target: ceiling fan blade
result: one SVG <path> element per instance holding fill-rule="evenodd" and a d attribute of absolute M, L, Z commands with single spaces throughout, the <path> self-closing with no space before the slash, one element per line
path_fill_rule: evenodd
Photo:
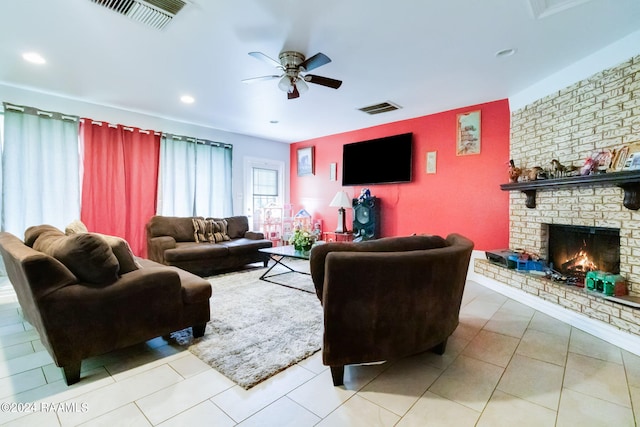
<path fill-rule="evenodd" d="M 288 99 L 294 99 L 299 97 L 300 95 L 298 90 L 296 86 L 294 85 L 293 87 L 293 91 L 288 93 L 287 95 Z"/>
<path fill-rule="evenodd" d="M 245 79 L 242 80 L 243 83 L 253 83 L 261 81 L 271 80 L 280 78 L 282 76 L 276 75 L 270 75 L 268 76 L 263 76 Z"/>
<path fill-rule="evenodd" d="M 305 61 L 300 64 L 300 67 L 304 68 L 305 71 L 309 71 L 331 62 L 330 58 L 322 53 L 318 53 L 311 57 L 306 59 Z"/>
<path fill-rule="evenodd" d="M 321 85 L 335 89 L 337 89 L 341 86 L 342 82 L 341 80 L 338 80 L 321 76 L 308 74 L 304 76 L 304 80 L 308 82 Z"/>
<path fill-rule="evenodd" d="M 261 52 L 249 52 L 249 55 L 274 67 L 278 68 L 282 68 L 282 66 L 280 62 L 268 56 Z"/>

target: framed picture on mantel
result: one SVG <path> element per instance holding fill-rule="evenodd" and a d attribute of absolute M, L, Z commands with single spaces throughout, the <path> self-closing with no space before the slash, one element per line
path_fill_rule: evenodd
<path fill-rule="evenodd" d="M 481 118 L 480 111 L 474 111 L 457 115 L 456 144 L 456 154 L 459 156 L 480 154 L 481 138 Z"/>

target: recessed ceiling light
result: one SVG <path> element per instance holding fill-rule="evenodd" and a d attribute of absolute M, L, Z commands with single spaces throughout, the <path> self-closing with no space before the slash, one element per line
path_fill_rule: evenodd
<path fill-rule="evenodd" d="M 499 58 L 502 57 L 508 57 L 513 55 L 516 53 L 516 49 L 512 48 L 508 48 L 510 49 L 504 49 L 497 52 L 496 52 L 495 56 Z"/>
<path fill-rule="evenodd" d="M 191 104 L 195 102 L 195 98 L 189 95 L 184 95 L 180 97 L 181 102 L 182 102 L 186 104 Z"/>
<path fill-rule="evenodd" d="M 39 54 L 35 52 L 27 52 L 22 55 L 23 59 L 29 62 L 36 64 L 45 64 L 46 60 Z"/>

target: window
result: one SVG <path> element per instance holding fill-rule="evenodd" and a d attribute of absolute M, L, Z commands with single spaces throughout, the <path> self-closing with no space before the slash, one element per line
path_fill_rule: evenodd
<path fill-rule="evenodd" d="M 253 168 L 253 210 L 254 212 L 267 206 L 272 203 L 276 203 L 278 199 L 278 171 L 276 170 L 260 168 Z"/>
<path fill-rule="evenodd" d="M 283 180 L 284 172 L 284 163 L 282 162 L 258 159 L 245 159 L 245 211 L 251 225 L 252 230 L 261 231 L 262 221 L 262 214 L 263 208 L 271 204 L 281 207 L 284 202 L 284 184 Z"/>

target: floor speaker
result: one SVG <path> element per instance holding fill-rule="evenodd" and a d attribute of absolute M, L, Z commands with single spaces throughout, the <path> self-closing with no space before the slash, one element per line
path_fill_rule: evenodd
<path fill-rule="evenodd" d="M 358 199 L 353 199 L 352 204 L 354 212 L 353 229 L 354 237 L 354 241 L 359 241 L 375 239 L 380 237 L 380 200 L 376 197 L 371 197 L 362 200 Z"/>

